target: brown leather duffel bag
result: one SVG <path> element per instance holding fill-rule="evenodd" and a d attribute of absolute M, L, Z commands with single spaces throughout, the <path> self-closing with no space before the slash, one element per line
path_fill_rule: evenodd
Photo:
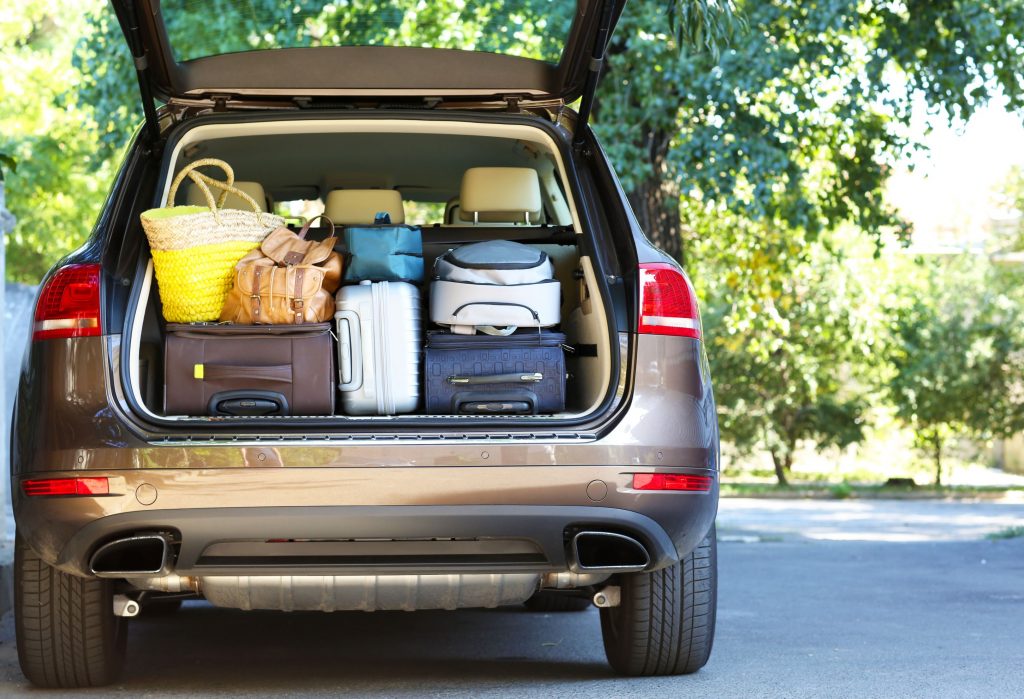
<path fill-rule="evenodd" d="M 258 248 L 241 259 L 235 268 L 235 278 L 219 320 L 241 324 L 294 324 L 332 321 L 335 308 L 334 294 L 340 285 L 342 270 L 342 257 L 333 250 L 336 240 L 333 221 L 324 216 L 320 216 L 330 226 L 331 236 L 321 242 L 307 241 L 305 237 L 314 218 L 306 221 L 297 235 L 284 226 L 271 232 Z"/>
<path fill-rule="evenodd" d="M 165 345 L 165 362 L 164 393 L 166 415 L 329 415 L 333 413 L 335 394 L 335 369 L 330 323 L 295 325 L 168 324 Z"/>

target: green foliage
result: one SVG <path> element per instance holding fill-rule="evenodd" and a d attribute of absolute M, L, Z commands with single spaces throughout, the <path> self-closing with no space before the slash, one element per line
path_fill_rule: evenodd
<path fill-rule="evenodd" d="M 96 144 L 91 125 L 91 110 L 79 100 L 73 88 L 78 82 L 78 73 L 71 67 L 71 53 L 85 26 L 82 3 L 71 0 L 38 0 L 9 7 L 0 23 L 0 83 L 4 107 L 0 115 L 0 151 L 17 160 L 19 167 L 5 174 L 8 206 L 19 222 L 6 240 L 8 278 L 35 284 L 58 258 L 82 243 L 91 228 L 107 188 L 111 170 L 108 165 L 88 166 Z"/>
<path fill-rule="evenodd" d="M 852 486 L 845 482 L 844 482 L 830 486 L 829 490 L 833 498 L 838 499 L 849 499 L 854 493 Z"/>
<path fill-rule="evenodd" d="M 910 144 L 906 139 L 914 94 L 922 94 L 929 106 L 965 118 L 994 95 L 1003 93 L 1015 107 L 1024 99 L 1024 66 L 1019 49 L 1024 32 L 1024 5 L 1017 0 L 994 3 L 965 0 L 890 2 L 879 0 L 748 0 L 736 3 L 747 27 L 718 56 L 682 51 L 669 31 L 663 2 L 629 2 L 614 36 L 596 123 L 648 236 L 671 253 L 682 258 L 677 202 L 681 195 L 689 205 L 726 209 L 754 222 L 804 230 L 810 238 L 847 220 L 873 235 L 906 227 L 885 201 L 884 184 L 895 160 Z M 728 229 L 720 231 L 722 245 L 746 244 Z"/>
<path fill-rule="evenodd" d="M 595 124 L 616 165 L 643 227 L 655 242 L 674 255 L 686 257 L 705 298 L 705 322 L 724 435 L 742 448 L 771 450 L 781 479 L 785 474 L 795 439 L 812 438 L 820 447 L 859 440 L 864 388 L 881 382 L 885 369 L 879 359 L 886 336 L 879 312 L 853 305 L 860 296 L 836 286 L 834 279 L 849 279 L 828 238 L 846 221 L 881 242 L 910 234 L 907 226 L 885 201 L 885 182 L 900 154 L 915 144 L 907 140 L 913 98 L 919 93 L 932 108 L 963 119 L 998 93 L 1017 106 L 1024 97 L 1024 64 L 1019 55 L 1024 22 L 1020 6 L 965 1 L 892 3 L 857 0 L 820 0 L 800 2 L 738 2 L 746 27 L 719 56 L 683 52 L 665 27 L 663 6 L 652 2 L 630 3 L 615 35 Z"/>
<path fill-rule="evenodd" d="M 994 231 L 994 247 L 997 253 L 1016 252 L 1024 252 L 1024 167 L 1018 166 L 1012 168 L 997 197 L 1000 203 L 1006 209 L 1008 216 L 1007 220 Z M 1019 272 L 1023 268 L 1009 266 L 1006 276 L 1015 277 L 1015 283 L 1024 283 L 1024 272 Z"/>
<path fill-rule="evenodd" d="M 2 181 L 4 177 L 4 168 L 12 173 L 17 171 L 17 160 L 5 153 L 0 153 L 0 181 Z"/>
<path fill-rule="evenodd" d="M 682 49 L 698 52 L 705 51 L 712 57 L 718 59 L 721 49 L 729 45 L 737 31 L 745 27 L 743 19 L 737 12 L 734 0 L 674 0 L 668 3 L 667 12 L 668 26 L 676 42 Z"/>
<path fill-rule="evenodd" d="M 854 265 L 840 246 L 829 247 L 822 241 L 806 244 L 799 231 L 748 230 L 754 245 L 722 249 L 710 234 L 724 221 L 717 217 L 713 220 L 695 219 L 688 222 L 699 229 L 693 244 L 698 287 L 704 300 L 705 339 L 712 368 L 723 436 L 744 452 L 761 447 L 771 452 L 780 483 L 786 480 L 798 442 L 809 439 L 819 447 L 844 447 L 862 440 L 865 405 L 864 393 L 878 360 L 872 349 L 876 319 L 870 308 L 850 302 L 864 296 Z M 725 214 L 727 224 L 744 225 L 742 220 Z"/>
<path fill-rule="evenodd" d="M 888 386 L 898 416 L 914 429 L 917 446 L 932 458 L 936 471 L 935 484 L 941 484 L 943 453 L 950 439 L 958 434 L 982 437 L 1008 436 L 1024 428 L 1024 303 L 1018 288 L 1009 288 L 995 279 L 986 259 L 966 254 L 950 258 L 921 261 L 924 283 L 903 283 L 902 303 L 891 310 L 893 339 L 889 356 L 893 373 Z"/>
<path fill-rule="evenodd" d="M 986 539 L 993 540 L 1005 540 L 1024 537 L 1024 526 L 1012 526 L 986 535 Z"/>
<path fill-rule="evenodd" d="M 1006 98 L 1010 109 L 1018 110 L 1024 106 L 1022 43 L 1024 39 L 1024 3 L 1017 0 L 905 0 L 899 3 L 887 2 L 855 3 L 867 7 L 864 21 L 874 27 L 877 37 L 877 61 L 890 61 L 899 68 L 907 83 L 908 92 L 922 93 L 931 106 L 964 120 L 999 91 Z"/>

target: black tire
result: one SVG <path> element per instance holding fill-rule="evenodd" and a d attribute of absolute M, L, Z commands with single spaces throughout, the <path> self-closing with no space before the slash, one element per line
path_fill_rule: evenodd
<path fill-rule="evenodd" d="M 527 600 L 524 604 L 528 610 L 535 612 L 574 612 L 585 611 L 593 605 L 590 597 L 583 597 L 567 592 L 557 592 L 549 590 L 540 590 Z"/>
<path fill-rule="evenodd" d="M 17 647 L 21 669 L 26 678 L 35 685 L 46 688 L 81 688 L 107 685 L 117 679 L 123 667 L 127 635 L 126 620 L 113 615 L 113 590 L 111 581 L 83 578 L 61 572 L 42 561 L 20 538 L 16 538 L 14 564 L 14 604 Z"/>
<path fill-rule="evenodd" d="M 603 639 L 608 662 L 619 673 L 631 676 L 658 676 L 688 674 L 699 670 L 709 659 L 714 639 L 717 599 L 717 551 L 714 526 L 699 546 L 676 565 L 649 573 L 620 575 L 621 606 L 600 609 Z"/>

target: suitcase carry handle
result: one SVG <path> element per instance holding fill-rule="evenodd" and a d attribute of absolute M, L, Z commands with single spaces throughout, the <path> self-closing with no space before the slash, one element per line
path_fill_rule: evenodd
<path fill-rule="evenodd" d="M 538 398 L 533 391 L 521 388 L 487 393 L 478 391 L 457 393 L 452 396 L 453 413 L 458 414 L 537 414 Z"/>
<path fill-rule="evenodd" d="M 208 414 L 215 415 L 246 416 L 285 415 L 289 413 L 287 398 L 280 392 L 251 390 L 234 390 L 214 393 L 208 404 Z"/>
<path fill-rule="evenodd" d="M 535 414 L 531 404 L 526 401 L 474 401 L 460 404 L 460 414 Z"/>
<path fill-rule="evenodd" d="M 339 379 L 338 390 L 342 392 L 358 391 L 363 386 L 363 365 L 361 331 L 360 319 L 355 311 L 347 309 L 342 309 L 335 314 L 338 319 L 339 371 Z"/>
<path fill-rule="evenodd" d="M 542 373 L 536 372 L 527 374 L 519 373 L 511 373 L 494 375 L 476 376 L 450 376 L 446 379 L 449 384 L 466 385 L 498 384 L 515 383 L 537 383 L 543 381 L 544 377 Z"/>

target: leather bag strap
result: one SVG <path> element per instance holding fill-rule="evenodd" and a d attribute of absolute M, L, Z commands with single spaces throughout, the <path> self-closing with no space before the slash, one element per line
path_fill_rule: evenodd
<path fill-rule="evenodd" d="M 252 292 L 250 296 L 250 300 L 252 305 L 252 316 L 254 324 L 261 322 L 261 298 L 260 294 L 261 288 L 261 279 L 263 272 L 263 268 L 258 265 L 254 267 L 253 274 L 254 275 Z"/>
<path fill-rule="evenodd" d="M 295 271 L 295 282 L 294 293 L 292 301 L 294 316 L 294 324 L 301 324 L 304 319 L 304 302 L 302 296 L 303 281 L 306 269 L 298 267 Z"/>
<path fill-rule="evenodd" d="M 319 218 L 330 227 L 330 234 L 326 237 L 334 237 L 335 226 L 332 220 L 324 214 L 320 214 L 304 221 L 304 223 L 297 235 L 299 239 L 305 240 L 307 234 L 313 222 Z"/>

